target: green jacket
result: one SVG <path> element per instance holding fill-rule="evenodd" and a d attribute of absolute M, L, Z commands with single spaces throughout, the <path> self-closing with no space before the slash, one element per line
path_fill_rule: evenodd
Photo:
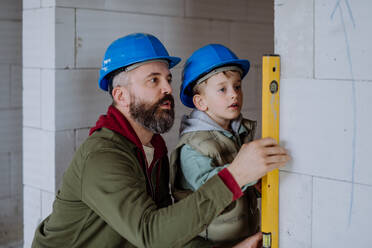
<path fill-rule="evenodd" d="M 53 212 L 37 227 L 32 248 L 45 247 L 150 247 L 154 248 L 179 247 L 212 247 L 211 243 L 195 237 L 227 206 L 232 202 L 233 195 L 218 175 L 214 177 L 189 197 L 173 205 L 169 205 L 171 201 L 169 186 L 169 169 L 166 155 L 155 165 L 151 175 L 152 185 L 148 184 L 143 165 L 138 158 L 138 147 L 132 142 L 122 135 L 106 128 L 101 128 L 93 133 L 82 145 L 77 151 L 69 167 L 63 177 L 62 185 L 56 196 L 53 206 Z M 152 188 L 156 193 L 152 195 L 148 188 Z"/>

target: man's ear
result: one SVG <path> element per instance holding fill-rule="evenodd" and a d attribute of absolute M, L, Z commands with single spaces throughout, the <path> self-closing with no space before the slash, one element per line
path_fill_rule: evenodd
<path fill-rule="evenodd" d="M 123 108 L 128 108 L 130 104 L 130 97 L 129 90 L 125 86 L 123 87 L 115 87 L 112 91 L 112 95 L 116 106 Z"/>
<path fill-rule="evenodd" d="M 203 96 L 199 94 L 195 94 L 193 97 L 193 102 L 195 106 L 198 110 L 203 111 L 203 112 L 208 110 L 208 107 L 205 100 Z"/>

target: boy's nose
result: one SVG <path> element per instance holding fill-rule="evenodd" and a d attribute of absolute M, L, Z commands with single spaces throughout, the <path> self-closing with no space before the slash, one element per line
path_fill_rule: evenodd
<path fill-rule="evenodd" d="M 232 98 L 236 98 L 238 95 L 238 91 L 234 89 L 231 89 L 230 94 Z"/>

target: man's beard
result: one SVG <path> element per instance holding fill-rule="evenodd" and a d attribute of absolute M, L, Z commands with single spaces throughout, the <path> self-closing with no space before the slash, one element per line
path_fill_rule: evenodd
<path fill-rule="evenodd" d="M 154 104 L 152 105 L 143 101 L 141 101 L 137 98 L 133 97 L 131 103 L 129 107 L 130 113 L 133 119 L 147 129 L 155 133 L 164 133 L 170 130 L 173 125 L 174 121 L 174 100 L 172 95 L 165 95 L 164 97 Z M 165 101 L 169 100 L 171 104 L 171 109 L 163 109 L 159 106 Z"/>

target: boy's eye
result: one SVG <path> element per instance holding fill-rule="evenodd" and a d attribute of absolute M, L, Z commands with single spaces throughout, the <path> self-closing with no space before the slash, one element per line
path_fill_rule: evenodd
<path fill-rule="evenodd" d="M 236 91 L 237 90 L 240 90 L 241 89 L 241 85 L 239 85 L 235 86 Z"/>
<path fill-rule="evenodd" d="M 225 88 L 221 88 L 217 91 L 221 92 L 225 92 Z"/>
<path fill-rule="evenodd" d="M 150 82 L 155 83 L 159 82 L 158 81 L 158 78 L 152 78 L 151 77 Z"/>

